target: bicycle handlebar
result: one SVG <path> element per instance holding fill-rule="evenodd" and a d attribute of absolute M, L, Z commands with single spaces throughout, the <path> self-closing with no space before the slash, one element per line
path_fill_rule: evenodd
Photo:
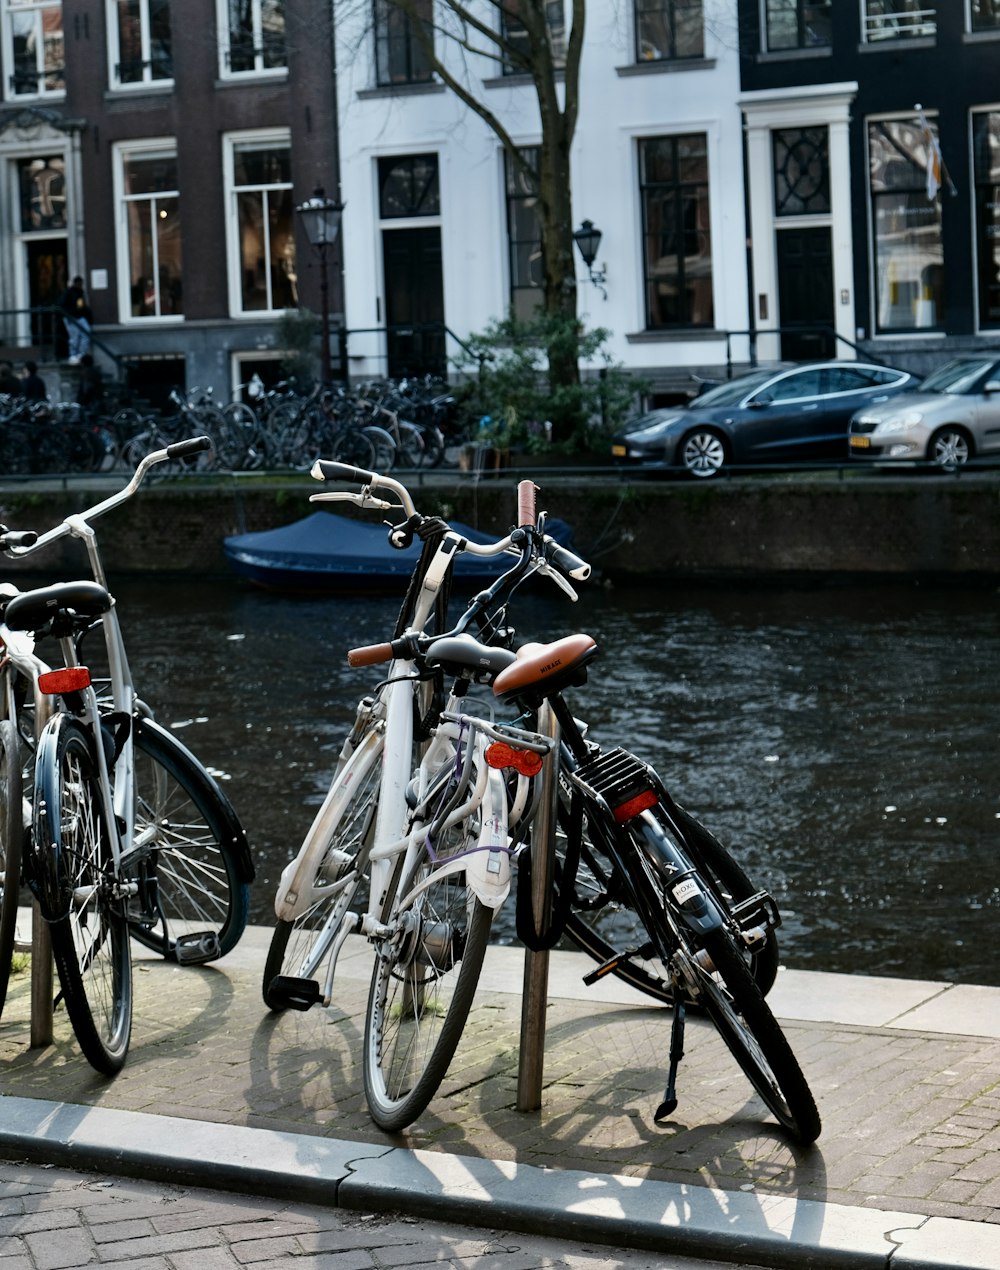
<path fill-rule="evenodd" d="M 517 527 L 522 528 L 533 528 L 536 523 L 537 514 L 536 509 L 536 500 L 537 488 L 531 480 L 525 479 L 518 483 L 517 490 L 517 504 L 518 512 Z"/>

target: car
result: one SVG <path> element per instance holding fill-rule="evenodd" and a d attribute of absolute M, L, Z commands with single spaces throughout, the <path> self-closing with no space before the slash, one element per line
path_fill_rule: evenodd
<path fill-rule="evenodd" d="M 877 404 L 920 383 L 909 372 L 884 365 L 842 361 L 826 361 L 758 369 L 707 389 L 685 406 L 656 409 L 634 419 L 611 442 L 614 462 L 653 465 L 703 479 L 714 477 L 726 467 L 740 465 L 775 465 L 805 461 L 844 460 L 849 421 L 861 406 Z"/>
<path fill-rule="evenodd" d="M 950 469 L 967 463 L 970 459 L 1000 452 L 1000 359 L 990 354 L 955 357 L 930 374 L 915 391 L 904 393 L 887 402 L 862 408 L 852 418 L 848 443 L 851 458 L 865 461 L 927 463 Z"/>

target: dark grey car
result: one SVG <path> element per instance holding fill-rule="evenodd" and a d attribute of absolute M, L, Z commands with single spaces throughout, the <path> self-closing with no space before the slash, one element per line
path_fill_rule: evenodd
<path fill-rule="evenodd" d="M 612 457 L 616 462 L 635 463 L 677 470 L 698 478 L 711 478 L 728 465 L 762 465 L 845 459 L 849 420 L 860 407 L 886 400 L 920 382 L 907 372 L 885 366 L 855 362 L 833 361 L 754 371 L 709 389 L 686 406 L 654 410 L 631 421 L 612 442 Z"/>

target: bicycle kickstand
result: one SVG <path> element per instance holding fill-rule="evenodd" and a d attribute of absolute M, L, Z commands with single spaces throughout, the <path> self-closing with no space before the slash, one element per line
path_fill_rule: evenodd
<path fill-rule="evenodd" d="M 668 1077 L 664 1098 L 654 1115 L 654 1122 L 659 1124 L 672 1114 L 678 1104 L 676 1093 L 676 1078 L 679 1065 L 684 1056 L 683 1041 L 684 1041 L 685 1005 L 680 990 L 675 988 L 674 995 Z"/>

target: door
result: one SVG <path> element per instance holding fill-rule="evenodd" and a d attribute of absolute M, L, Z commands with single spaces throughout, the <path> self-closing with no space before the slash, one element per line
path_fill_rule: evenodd
<path fill-rule="evenodd" d="M 790 228 L 777 230 L 777 251 L 779 318 L 781 333 L 781 357 L 787 360 L 811 360 L 835 357 L 833 275 L 831 230 L 828 225 L 814 228 Z M 828 326 L 830 331 L 798 329 Z"/>
<path fill-rule="evenodd" d="M 444 319 L 440 228 L 436 225 L 383 230 L 383 258 L 387 335 L 388 375 L 394 378 L 429 374 L 443 375 L 446 371 L 443 323 Z M 429 324 L 437 329 L 423 329 Z"/>
<path fill-rule="evenodd" d="M 31 311 L 30 344 L 60 359 L 66 356 L 67 344 L 65 329 L 59 314 L 38 311 L 48 306 L 57 306 L 67 285 L 67 247 L 65 239 L 34 240 L 25 242 L 28 283 L 28 301 Z"/>

